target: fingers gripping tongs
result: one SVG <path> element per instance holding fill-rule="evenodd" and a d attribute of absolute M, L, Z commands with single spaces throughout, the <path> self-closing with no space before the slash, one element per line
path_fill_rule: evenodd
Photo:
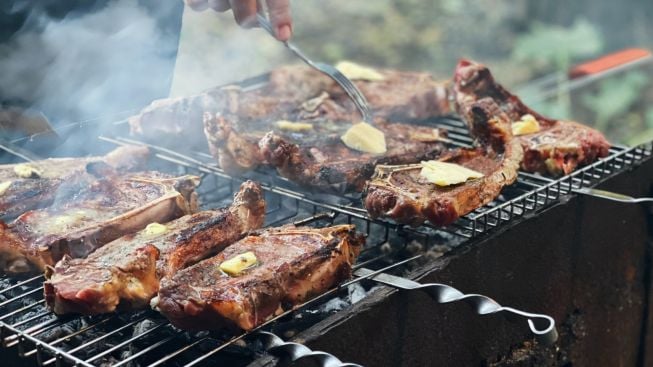
<path fill-rule="evenodd" d="M 346 93 L 353 102 L 365 122 L 372 124 L 373 122 L 372 114 L 369 108 L 367 100 L 361 92 L 352 81 L 332 65 L 319 62 L 315 62 L 310 59 L 293 44 L 285 40 L 284 45 L 298 57 L 312 68 L 328 76 L 336 82 Z M 275 38 L 275 32 L 267 16 L 267 12 L 264 7 L 263 2 L 259 1 L 258 6 L 257 20 L 260 26 L 264 29 Z"/>

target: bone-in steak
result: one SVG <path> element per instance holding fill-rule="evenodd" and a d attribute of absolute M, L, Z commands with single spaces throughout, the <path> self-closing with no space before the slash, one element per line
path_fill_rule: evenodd
<path fill-rule="evenodd" d="M 285 305 L 293 306 L 325 291 L 351 276 L 352 266 L 364 241 L 363 237 L 356 234 L 353 225 L 341 225 L 319 229 L 289 226 L 268 229 L 249 236 L 232 245 L 216 256 L 180 271 L 171 278 L 162 280 L 159 294 L 154 306 L 177 327 L 193 330 L 212 330 L 224 327 L 234 327 L 250 330 L 271 317 Z M 257 260 L 256 264 L 233 276 L 228 275 L 219 269 L 222 262 L 248 252 L 253 252 Z"/>
<path fill-rule="evenodd" d="M 551 119 L 543 116 L 529 108 L 516 96 L 510 93 L 495 81 L 490 71 L 486 66 L 467 60 L 462 60 L 457 67 L 455 75 L 455 96 L 458 106 L 466 99 L 492 98 L 510 118 L 514 122 L 520 121 L 524 115 L 530 114 L 537 120 L 541 128 L 539 132 L 518 136 L 524 150 L 524 158 L 521 164 L 523 170 L 530 172 L 548 173 L 555 176 L 570 173 L 578 167 L 594 162 L 597 158 L 607 156 L 610 144 L 601 133 L 589 127 L 574 122 Z"/>
<path fill-rule="evenodd" d="M 378 166 L 375 175 L 366 187 L 364 205 L 372 217 L 389 217 L 400 223 L 419 225 L 427 220 L 436 225 L 448 225 L 460 217 L 491 201 L 499 195 L 503 187 L 516 181 L 519 164 L 523 156 L 521 146 L 518 140 L 512 138 L 510 120 L 491 99 L 487 98 L 470 102 L 460 108 L 464 118 L 471 123 L 481 140 L 483 147 L 476 149 L 462 149 L 446 153 L 439 159 L 445 162 L 454 163 L 479 172 L 485 176 L 459 184 L 441 187 L 429 182 L 420 174 L 422 166 L 418 164 L 405 166 Z"/>
<path fill-rule="evenodd" d="M 339 192 L 362 190 L 366 182 L 372 175 L 377 164 L 402 164 L 437 158 L 446 148 L 446 144 L 438 139 L 447 135 L 444 131 L 430 127 L 395 123 L 379 122 L 375 126 L 385 134 L 387 149 L 386 153 L 378 155 L 356 151 L 346 147 L 340 139 L 341 134 L 317 134 L 323 140 L 317 141 L 308 136 L 303 139 L 271 132 L 265 135 L 259 142 L 259 147 L 266 161 L 277 169 L 280 174 L 304 186 Z"/>
<path fill-rule="evenodd" d="M 101 178 L 90 182 L 85 182 L 83 187 L 79 182 L 66 183 L 60 186 L 53 204 L 47 208 L 28 211 L 9 224 L 1 223 L 0 232 L 0 269 L 10 273 L 22 273 L 36 270 L 41 272 L 46 265 L 53 265 L 65 255 L 77 258 L 84 257 L 99 247 L 125 234 L 134 232 L 143 228 L 151 222 L 165 222 L 195 211 L 197 204 L 194 190 L 199 178 L 193 176 L 171 177 L 155 172 L 141 172 L 131 174 Z"/>
<path fill-rule="evenodd" d="M 46 303 L 56 314 L 79 313 L 88 315 L 111 312 L 118 308 L 122 310 L 141 308 L 146 306 L 159 289 L 160 278 L 173 276 L 176 272 L 222 250 L 249 232 L 262 226 L 265 214 L 265 205 L 261 188 L 253 182 L 245 182 L 241 187 L 230 207 L 188 215 L 167 223 L 156 232 L 145 230 L 124 236 L 100 248 L 84 259 L 73 259 L 66 256 L 48 272 L 49 280 L 44 283 Z"/>
<path fill-rule="evenodd" d="M 90 179 L 86 172 L 86 165 L 101 162 L 106 163 L 119 173 L 143 168 L 150 153 L 146 147 L 132 146 L 122 146 L 104 156 L 83 158 L 57 158 L 27 163 L 4 165 L 0 166 L 0 218 L 14 218 L 28 210 L 45 207 L 51 204 L 56 196 L 57 190 L 64 182 L 83 181 Z"/>
<path fill-rule="evenodd" d="M 329 78 L 304 65 L 281 67 L 270 72 L 268 81 L 263 85 L 245 93 L 233 86 L 214 88 L 200 94 L 188 97 L 159 100 L 155 101 L 129 120 L 132 134 L 160 142 L 162 138 L 169 137 L 177 140 L 181 134 L 187 141 L 200 142 L 205 139 L 202 133 L 202 121 L 204 113 L 237 116 L 241 119 L 254 119 L 274 115 L 276 111 L 285 110 L 325 93 L 354 113 L 355 109 L 338 85 Z M 396 120 L 419 119 L 451 113 L 448 98 L 448 84 L 434 80 L 431 75 L 424 73 L 377 70 L 384 76 L 384 80 L 376 81 L 354 80 L 368 100 L 375 115 Z"/>
<path fill-rule="evenodd" d="M 313 71 L 296 67 L 285 73 L 283 68 L 272 73 L 268 92 L 230 90 L 229 106 L 225 112 L 205 115 L 205 131 L 211 152 L 225 171 L 236 172 L 251 169 L 261 164 L 267 164 L 277 168 L 281 175 L 305 186 L 338 191 L 361 190 L 364 183 L 372 174 L 374 165 L 380 163 L 403 164 L 436 157 L 444 148 L 441 138 L 446 136 L 445 132 L 428 127 L 388 121 L 397 118 L 424 118 L 445 113 L 446 89 L 444 85 L 435 82 L 425 74 L 382 71 L 386 80 L 374 82 L 357 81 L 359 86 L 368 99 L 376 117 L 377 127 L 384 132 L 388 149 L 385 154 L 377 155 L 363 153 L 347 148 L 339 138 L 354 124 L 361 120 L 354 106 L 339 88 Z M 278 126 L 279 121 L 302 122 L 303 129 L 295 130 Z"/>

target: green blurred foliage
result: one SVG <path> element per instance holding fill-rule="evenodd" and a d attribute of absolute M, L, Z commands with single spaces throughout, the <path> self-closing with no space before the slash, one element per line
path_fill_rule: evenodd
<path fill-rule="evenodd" d="M 516 40 L 512 55 L 515 60 L 529 62 L 533 68 L 555 66 L 562 70 L 566 70 L 571 62 L 598 55 L 603 50 L 603 43 L 598 29 L 584 18 L 578 18 L 571 27 L 564 27 L 553 25 L 547 25 L 540 22 L 533 22 L 528 33 L 519 36 Z"/>
<path fill-rule="evenodd" d="M 589 109 L 595 112 L 595 122 L 594 126 L 603 131 L 607 129 L 609 122 L 622 116 L 629 112 L 633 106 L 639 99 L 645 87 L 650 84 L 650 78 L 644 72 L 638 71 L 632 71 L 616 78 L 611 78 L 601 81 L 596 92 L 591 93 L 587 93 L 581 96 L 581 102 Z"/>
<path fill-rule="evenodd" d="M 564 84 L 569 66 L 624 47 L 639 46 L 653 48 L 653 19 L 646 15 L 653 3 L 639 0 L 624 0 L 627 4 L 621 5 L 605 0 L 546 0 L 443 0 L 433 1 L 411 0 L 329 0 L 303 0 L 292 2 L 294 36 L 293 41 L 314 59 L 331 63 L 345 59 L 374 66 L 431 72 L 439 78 L 450 79 L 456 62 L 464 56 L 488 64 L 497 79 L 543 113 L 558 118 L 568 118 L 599 127 L 615 142 L 627 142 L 653 128 L 653 107 L 646 110 L 653 100 L 652 82 L 636 74 L 619 74 L 607 81 L 590 85 L 570 94 L 560 89 L 554 98 L 542 100 L 538 91 L 530 91 L 525 86 L 532 80 L 549 75 L 557 76 L 560 85 Z M 245 31 L 236 26 L 230 13 L 218 14 L 208 11 L 200 14 L 189 12 L 185 16 L 174 88 L 175 95 L 190 94 L 215 85 L 220 85 L 263 73 L 272 68 L 297 61 L 284 47 L 260 30 Z"/>

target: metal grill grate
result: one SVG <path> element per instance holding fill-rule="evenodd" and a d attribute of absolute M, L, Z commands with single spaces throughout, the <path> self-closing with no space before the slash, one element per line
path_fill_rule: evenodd
<path fill-rule="evenodd" d="M 440 256 L 451 248 L 482 236 L 496 228 L 515 224 L 517 219 L 548 207 L 579 188 L 593 186 L 613 175 L 624 171 L 651 157 L 653 147 L 650 143 L 636 148 L 613 147 L 610 156 L 558 180 L 520 172 L 518 182 L 505 190 L 497 200 L 465 216 L 449 227 L 437 228 L 429 225 L 413 228 L 396 224 L 390 221 L 370 219 L 362 206 L 360 194 L 340 195 L 304 192 L 291 182 L 265 169 L 250 172 L 243 177 L 231 177 L 217 167 L 212 157 L 206 152 L 179 152 L 148 144 L 158 158 L 151 167 L 178 174 L 199 174 L 203 180 L 198 192 L 205 208 L 227 205 L 239 183 L 246 179 L 253 179 L 263 184 L 268 204 L 266 226 L 300 221 L 312 225 L 351 223 L 368 235 L 368 241 L 357 266 L 375 269 L 392 266 L 395 273 L 405 272 L 418 263 L 413 256 L 416 252 Z M 41 366 L 62 365 L 97 366 L 149 366 L 244 365 L 262 353 L 262 347 L 251 334 L 187 333 L 176 329 L 154 311 L 147 311 L 91 317 L 56 317 L 45 308 L 42 292 L 43 276 L 22 280 L 0 279 L 0 339 L 5 350 L 16 351 L 25 360 Z M 260 328 L 288 337 L 307 328 L 360 298 L 373 287 L 373 283 L 357 278 L 269 321 Z M 454 145 L 468 147 L 472 142 L 463 123 L 453 119 L 440 119 L 432 123 L 447 129 Z M 120 144 L 147 144 L 133 139 L 102 137 L 104 141 Z"/>

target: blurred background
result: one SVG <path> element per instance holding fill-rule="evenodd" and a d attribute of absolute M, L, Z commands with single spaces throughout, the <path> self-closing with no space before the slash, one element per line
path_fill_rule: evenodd
<path fill-rule="evenodd" d="M 436 1 L 396 0 L 355 1 L 347 0 L 303 0 L 292 2 L 294 21 L 294 42 L 316 60 L 335 62 L 345 59 L 375 66 L 411 70 L 428 71 L 442 79 L 450 78 L 458 58 L 468 57 L 488 65 L 499 81 L 544 113 L 559 118 L 572 118 L 603 130 L 613 142 L 631 145 L 653 139 L 653 73 L 650 66 L 635 67 L 568 92 L 555 86 L 565 83 L 567 70 L 575 64 L 626 48 L 635 47 L 653 49 L 653 1 L 647 0 L 546 0 L 440 0 Z M 221 14 L 210 11 L 198 13 L 185 8 L 179 50 L 171 92 L 175 96 L 193 94 L 210 87 L 235 81 L 263 73 L 279 65 L 297 62 L 282 46 L 261 30 L 246 31 L 237 27 L 229 13 Z M 546 93 L 534 87 L 533 80 L 553 81 Z"/>
<path fill-rule="evenodd" d="M 465 57 L 487 64 L 500 82 L 540 112 L 558 118 L 574 119 L 600 129 L 614 143 L 631 145 L 653 139 L 653 77 L 652 62 L 598 78 L 582 85 L 567 80 L 567 71 L 575 65 L 626 48 L 653 49 L 653 0 L 441 0 L 429 1 L 407 0 L 298 0 L 291 2 L 295 21 L 293 41 L 314 59 L 332 63 L 345 59 L 372 66 L 429 72 L 443 80 L 450 78 L 458 59 Z M 16 116 L 28 112 L 48 118 L 55 127 L 82 121 L 119 120 L 137 113 L 154 99 L 195 94 L 207 89 L 264 73 L 280 65 L 298 62 L 283 46 L 260 29 L 244 30 L 236 26 L 231 13 L 196 12 L 184 7 L 182 0 L 1 0 L 0 5 L 0 137 L 11 137 L 16 126 L 26 127 Z M 112 130 L 114 125 L 97 122 L 97 129 Z"/>

